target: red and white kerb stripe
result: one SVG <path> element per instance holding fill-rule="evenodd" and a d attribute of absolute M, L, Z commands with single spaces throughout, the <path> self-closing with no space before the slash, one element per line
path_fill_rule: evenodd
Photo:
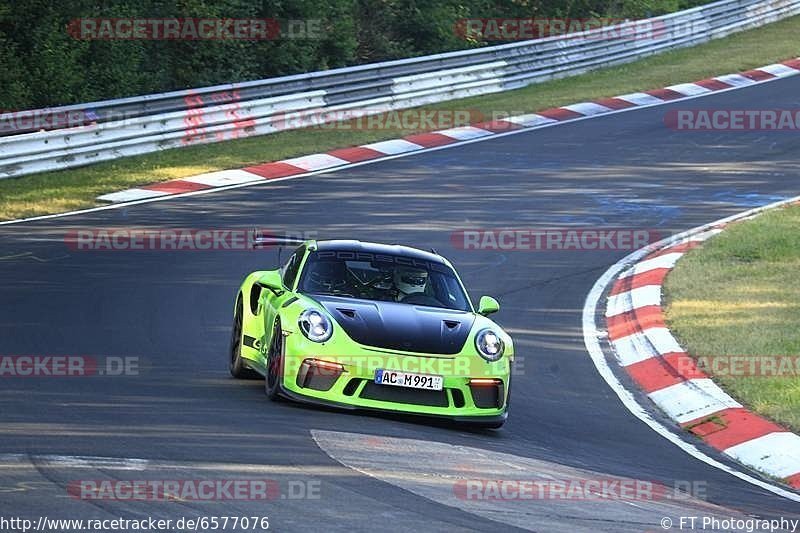
<path fill-rule="evenodd" d="M 736 74 L 724 75 L 695 82 L 678 84 L 655 90 L 628 94 L 565 106 L 473 125 L 411 135 L 402 138 L 335 150 L 238 169 L 213 172 L 145 186 L 100 196 L 97 200 L 116 203 L 132 201 L 215 188 L 289 177 L 315 171 L 331 169 L 344 165 L 430 148 L 437 147 L 520 129 L 533 129 L 548 125 L 599 115 L 623 109 L 660 104 L 721 90 L 750 85 L 800 73 L 800 58 Z"/>
<path fill-rule="evenodd" d="M 614 283 L 607 300 L 606 319 L 609 339 L 618 361 L 637 384 L 665 414 L 708 444 L 740 462 L 772 476 L 782 479 L 795 488 L 800 488 L 800 437 L 746 409 L 717 386 L 694 362 L 691 356 L 685 352 L 666 327 L 661 307 L 662 285 L 666 276 L 683 254 L 724 229 L 720 227 L 696 235 L 686 241 L 654 252 L 623 272 Z"/>

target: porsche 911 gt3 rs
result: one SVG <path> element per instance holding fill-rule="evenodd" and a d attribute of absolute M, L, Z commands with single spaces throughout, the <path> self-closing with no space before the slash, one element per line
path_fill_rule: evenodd
<path fill-rule="evenodd" d="M 303 242 L 280 269 L 254 272 L 246 277 L 236 297 L 230 353 L 230 373 L 237 378 L 265 377 L 266 394 L 272 399 L 283 398 L 349 409 L 369 409 L 441 417 L 481 427 L 499 428 L 507 418 L 511 367 L 515 353 L 511 337 L 487 316 L 500 309 L 496 299 L 483 295 L 476 310 L 454 268 L 443 256 L 409 247 L 342 240 Z"/>

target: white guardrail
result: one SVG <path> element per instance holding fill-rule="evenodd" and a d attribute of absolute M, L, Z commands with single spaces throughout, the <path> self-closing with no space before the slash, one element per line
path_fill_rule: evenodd
<path fill-rule="evenodd" d="M 351 111 L 366 114 L 412 107 L 447 100 L 514 89 L 547 80 L 579 74 L 600 67 L 624 63 L 667 50 L 690 46 L 800 13 L 800 0 L 724 0 L 668 15 L 585 32 L 476 49 L 249 82 L 30 111 L 28 116 L 77 117 L 80 125 L 45 131 L 25 131 L 19 113 L 0 115 L 0 125 L 16 123 L 16 129 L 0 131 L 0 179 L 82 165 L 173 148 L 267 134 L 296 127 L 286 113 Z"/>

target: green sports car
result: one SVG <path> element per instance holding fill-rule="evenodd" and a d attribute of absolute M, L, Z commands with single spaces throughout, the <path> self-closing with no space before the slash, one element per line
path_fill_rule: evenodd
<path fill-rule="evenodd" d="M 511 364 L 514 356 L 512 339 L 486 316 L 500 309 L 496 300 L 484 295 L 476 311 L 452 265 L 440 255 L 404 246 L 376 244 L 349 240 L 303 241 L 281 269 L 251 273 L 243 282 L 236 298 L 230 353 L 230 373 L 237 378 L 264 377 L 267 396 L 272 399 L 283 397 L 302 402 L 352 409 L 368 409 L 447 418 L 479 427 L 498 428 L 507 418 Z"/>

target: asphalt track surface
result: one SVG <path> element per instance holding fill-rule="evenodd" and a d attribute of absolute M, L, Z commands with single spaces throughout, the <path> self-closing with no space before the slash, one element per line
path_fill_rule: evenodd
<path fill-rule="evenodd" d="M 273 530 L 481 530 L 510 529 L 463 505 L 458 508 L 344 466 L 322 450 L 310 431 L 351 433 L 459 445 L 536 462 L 544 469 L 585 469 L 600 477 L 622 476 L 673 484 L 678 480 L 707 482 L 705 500 L 732 513 L 799 518 L 800 506 L 699 462 L 663 439 L 628 412 L 597 373 L 583 345 L 580 310 L 593 283 L 626 250 L 511 252 L 458 250 L 449 242 L 452 231 L 476 228 L 637 228 L 673 233 L 785 197 L 798 195 L 800 138 L 792 132 L 689 133 L 667 130 L 662 121 L 665 111 L 676 108 L 798 108 L 800 78 L 796 77 L 685 102 L 629 112 L 294 180 L 79 215 L 0 227 L 0 355 L 140 356 L 146 367 L 139 376 L 75 378 L 4 378 L 0 390 L 0 516 L 82 518 L 268 515 Z M 523 367 L 515 376 L 510 419 L 501 431 L 473 431 L 403 418 L 334 412 L 266 400 L 261 382 L 230 379 L 226 361 L 235 291 L 247 272 L 276 266 L 277 252 L 75 252 L 66 247 L 63 236 L 71 229 L 130 227 L 190 228 L 273 228 L 277 231 L 317 231 L 320 238 L 353 238 L 434 247 L 456 264 L 473 298 L 490 293 L 502 302 L 497 320 L 513 334 Z M 281 481 L 319 481 L 318 500 L 184 502 L 79 501 L 68 497 L 65 487 L 74 479 L 233 479 L 253 474 Z M 522 522 L 537 530 L 659 531 L 657 511 L 633 519 L 622 510 L 585 515 L 586 502 L 537 507 Z M 365 449 L 363 457 L 386 455 L 382 451 Z"/>

